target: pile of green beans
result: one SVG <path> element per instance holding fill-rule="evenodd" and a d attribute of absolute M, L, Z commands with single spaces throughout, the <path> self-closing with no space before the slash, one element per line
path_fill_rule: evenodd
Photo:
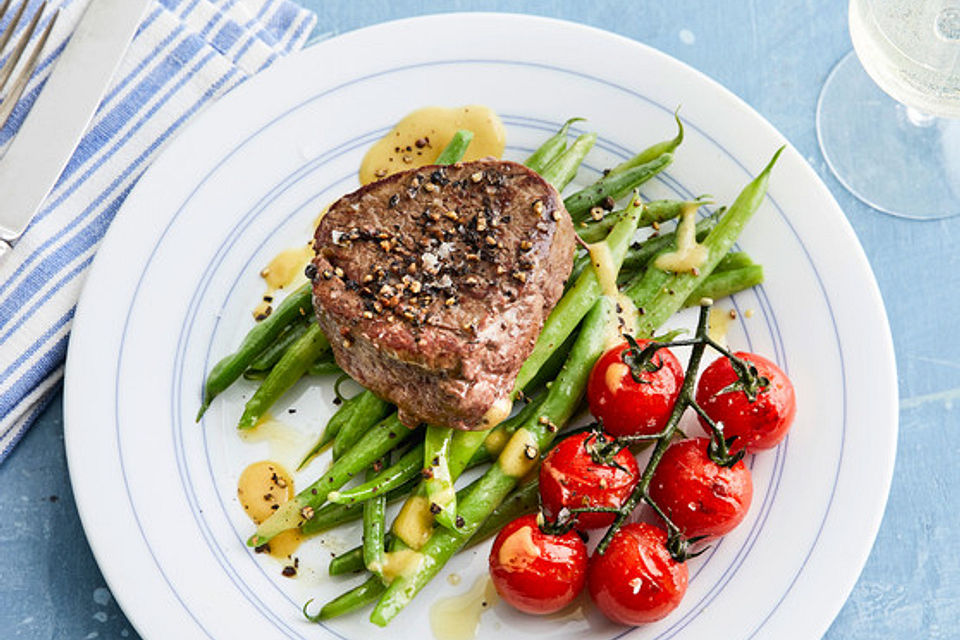
<path fill-rule="evenodd" d="M 759 175 L 747 185 L 702 242 L 708 250 L 708 254 L 698 273 L 670 273 L 655 268 L 649 269 L 629 283 L 623 291 L 643 312 L 639 315 L 638 332 L 640 336 L 648 337 L 680 307 L 702 284 L 729 251 L 747 223 L 764 200 L 771 171 L 782 151 L 780 147 Z"/>
<path fill-rule="evenodd" d="M 262 354 L 291 324 L 301 318 L 312 314 L 311 296 L 312 292 L 309 284 L 305 284 L 286 297 L 272 314 L 257 325 L 249 332 L 236 352 L 227 356 L 218 362 L 206 377 L 201 405 L 196 419 L 199 421 L 214 398 L 236 381 L 256 358 Z"/>
<path fill-rule="evenodd" d="M 343 401 L 301 461 L 299 472 L 319 453 L 332 445 L 333 466 L 259 525 L 247 544 L 258 547 L 286 529 L 297 527 L 307 536 L 362 518 L 364 543 L 330 562 L 331 575 L 368 570 L 371 575 L 364 583 L 326 604 L 317 615 L 304 614 L 312 620 L 327 620 L 376 602 L 370 621 L 384 626 L 400 612 L 458 550 L 481 542 L 517 516 L 537 509 L 537 483 L 535 474 L 521 483 L 522 469 L 511 456 L 523 442 L 541 456 L 580 406 L 589 371 L 606 346 L 617 303 L 603 288 L 585 253 L 578 257 L 563 296 L 546 320 L 538 340 L 518 374 L 511 399 L 543 391 L 517 414 L 487 432 L 455 431 L 431 424 L 412 431 L 401 424 L 393 407 L 367 389 Z M 707 258 L 696 273 L 669 273 L 652 266 L 657 256 L 676 248 L 675 232 L 655 233 L 641 243 L 633 241 L 637 229 L 677 218 L 690 204 L 709 204 L 703 197 L 690 203 L 668 199 L 642 203 L 635 190 L 670 164 L 684 137 L 679 117 L 676 137 L 656 144 L 606 172 L 595 182 L 563 200 L 583 241 L 606 244 L 623 293 L 639 307 L 639 335 L 647 337 L 680 308 L 697 304 L 702 297 L 720 298 L 763 282 L 763 270 L 747 254 L 729 250 L 763 199 L 771 169 L 780 151 L 729 207 L 697 222 L 696 237 L 708 249 Z M 255 427 L 272 404 L 303 376 L 339 373 L 326 339 L 313 319 L 309 283 L 293 292 L 245 337 L 238 351 L 218 362 L 207 377 L 198 421 L 213 399 L 241 376 L 263 380 L 245 407 L 239 428 Z M 382 576 L 388 553 L 411 548 L 387 527 L 386 508 L 391 501 L 416 497 L 427 500 L 435 525 L 416 552 L 420 563 L 390 581 Z M 568 143 L 569 128 L 581 118 L 572 118 L 532 154 L 525 163 L 561 191 L 571 182 L 597 138 L 589 132 Z M 457 163 L 468 149 L 473 133 L 459 130 L 438 158 L 437 164 Z M 473 482 L 457 491 L 454 484 L 466 469 L 493 463 Z M 607 212 L 613 201 L 633 192 L 625 209 Z M 355 476 L 364 481 L 344 489 Z"/>
<path fill-rule="evenodd" d="M 511 462 L 504 452 L 480 479 L 478 484 L 461 503 L 460 514 L 465 524 L 456 530 L 437 528 L 419 551 L 422 558 L 415 571 L 397 576 L 389 585 L 375 607 L 370 620 L 383 627 L 395 617 L 469 539 L 482 523 L 516 486 L 521 477 L 513 474 Z M 536 443 L 537 455 L 548 447 L 556 432 L 552 425 L 561 426 L 566 424 L 579 404 L 592 366 L 602 353 L 606 344 L 607 328 L 615 315 L 615 301 L 602 295 L 584 320 L 584 325 L 563 369 L 552 385 L 537 417 L 529 419 L 512 438 L 517 438 L 522 431 Z M 508 443 L 506 451 L 512 450 Z"/>

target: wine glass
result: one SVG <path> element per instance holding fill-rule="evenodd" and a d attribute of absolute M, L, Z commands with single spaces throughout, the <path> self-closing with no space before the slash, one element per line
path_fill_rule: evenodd
<path fill-rule="evenodd" d="M 862 201 L 883 212 L 906 218 L 931 219 L 960 215 L 960 0 L 849 0 L 849 27 L 854 48 L 831 71 L 820 94 L 817 111 L 817 134 L 823 154 L 838 180 Z"/>

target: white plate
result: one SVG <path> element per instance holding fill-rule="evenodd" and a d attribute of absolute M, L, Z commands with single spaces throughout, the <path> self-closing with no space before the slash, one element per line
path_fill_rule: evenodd
<path fill-rule="evenodd" d="M 458 557 L 384 633 L 356 614 L 321 627 L 304 621 L 299 608 L 311 596 L 323 601 L 352 583 L 325 577 L 325 556 L 356 541 L 356 529 L 340 531 L 304 548 L 299 579 L 281 578 L 279 563 L 251 553 L 242 542 L 252 529 L 234 495 L 237 475 L 248 462 L 271 455 L 267 445 L 240 442 L 233 427 L 249 385 L 232 390 L 216 402 L 201 426 L 193 422 L 204 372 L 235 345 L 251 324 L 249 312 L 261 292 L 258 271 L 277 250 L 305 241 L 320 207 L 356 186 L 356 170 L 365 149 L 406 112 L 422 105 L 485 103 L 499 111 L 508 127 L 508 157 L 521 158 L 571 115 L 584 115 L 601 138 L 589 159 L 590 173 L 673 133 L 672 112 L 680 104 L 688 135 L 669 171 L 646 188 L 648 197 L 710 193 L 727 204 L 785 140 L 766 121 L 718 84 L 660 52 L 609 33 L 564 22 L 513 15 L 461 14 L 426 17 L 371 27 L 330 40 L 279 63 L 206 111 L 158 159 L 127 200 L 96 259 L 75 319 L 66 379 L 66 444 L 77 503 L 91 545 L 114 594 L 138 630 L 148 638 L 428 637 L 427 611 L 436 598 L 465 590 L 485 569 L 485 548 Z M 816 638 L 825 631 L 851 589 L 867 557 L 884 508 L 895 452 L 897 406 L 893 353 L 882 302 L 860 246 L 835 201 L 798 153 L 789 147 L 773 173 L 769 197 L 740 241 L 766 269 L 767 284 L 728 301 L 741 313 L 730 334 L 731 344 L 768 354 L 789 372 L 797 387 L 800 411 L 793 432 L 779 448 L 752 460 L 756 495 L 747 522 L 691 566 L 691 585 L 682 606 L 665 621 L 629 632 L 631 638 L 704 638 L 722 629 L 724 638 Z M 502 603 L 484 616 L 478 636 L 618 637 L 628 630 L 605 623 L 600 616 L 553 622 L 519 616 Z M 332 389 L 299 386 L 276 412 L 303 434 L 318 428 L 331 412 Z M 297 481 L 312 481 L 322 465 L 313 465 Z M 443 578 L 453 570 L 464 577 L 458 588 Z"/>

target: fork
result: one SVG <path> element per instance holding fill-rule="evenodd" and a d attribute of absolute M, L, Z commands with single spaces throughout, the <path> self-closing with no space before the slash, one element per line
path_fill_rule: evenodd
<path fill-rule="evenodd" d="M 0 128 L 5 126 L 24 91 L 30 78 L 38 63 L 40 54 L 60 13 L 59 9 L 53 14 L 21 66 L 20 64 L 47 5 L 46 0 L 33 15 L 29 23 L 22 31 L 7 59 L 0 69 L 0 96 L 10 84 L 10 89 L 0 104 Z M 22 0 L 9 24 L 0 36 L 0 53 L 5 50 L 25 16 L 28 0 Z M 13 10 L 13 0 L 4 0 L 0 10 L 0 22 Z M 19 72 L 15 73 L 19 65 Z"/>

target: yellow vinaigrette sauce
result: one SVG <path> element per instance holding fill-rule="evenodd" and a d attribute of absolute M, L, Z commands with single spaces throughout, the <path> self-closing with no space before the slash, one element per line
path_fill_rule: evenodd
<path fill-rule="evenodd" d="M 726 344 L 727 340 L 727 336 L 731 322 L 735 319 L 736 315 L 735 311 L 731 310 L 724 310 L 719 307 L 715 307 L 710 310 L 708 321 L 708 333 L 711 339 L 721 344 Z"/>
<path fill-rule="evenodd" d="M 280 506 L 293 498 L 295 494 L 292 476 L 283 466 L 276 462 L 266 460 L 256 462 L 245 468 L 238 479 L 237 488 L 238 498 L 246 513 L 255 524 L 259 524 L 272 515 Z M 299 546 L 302 536 L 299 529 L 290 529 L 273 538 L 268 544 L 268 549 L 264 549 L 273 557 L 283 560 L 290 558 Z"/>
<path fill-rule="evenodd" d="M 500 158 L 504 150 L 506 137 L 502 122 L 495 112 L 487 107 L 479 105 L 469 105 L 461 107 L 450 108 L 433 106 L 416 110 L 401 119 L 387 135 L 371 147 L 364 158 L 359 171 L 360 182 L 365 185 L 397 172 L 433 163 L 458 130 L 463 129 L 472 131 L 474 136 L 463 158 L 466 162 L 489 156 Z"/>
<path fill-rule="evenodd" d="M 271 312 L 275 295 L 278 290 L 294 288 L 307 281 L 303 271 L 307 264 L 314 256 L 311 240 L 308 244 L 298 247 L 287 249 L 276 255 L 260 273 L 266 285 L 266 290 L 261 301 L 253 311 L 254 318 L 259 321 L 267 317 Z"/>
<path fill-rule="evenodd" d="M 470 590 L 461 595 L 441 599 L 434 603 L 429 614 L 431 628 L 437 640 L 472 640 L 476 635 L 482 613 L 488 610 L 495 604 L 499 597 L 489 577 L 484 575 L 476 580 Z"/>
<path fill-rule="evenodd" d="M 295 428 L 274 418 L 272 414 L 267 411 L 258 422 L 254 429 L 239 430 L 238 434 L 241 440 L 250 444 L 263 443 L 268 444 L 268 455 L 271 460 L 290 467 L 295 467 L 311 444 L 311 437 Z"/>
<path fill-rule="evenodd" d="M 617 270 L 607 243 L 602 241 L 588 245 L 591 264 L 595 272 L 603 294 L 616 301 L 616 315 L 613 323 L 608 327 L 607 346 L 611 347 L 620 343 L 624 334 L 637 335 L 637 310 L 633 302 L 625 295 L 620 292 L 617 286 Z"/>
<path fill-rule="evenodd" d="M 695 226 L 697 205 L 691 202 L 683 210 L 676 230 L 677 244 L 677 250 L 660 255 L 653 264 L 661 270 L 679 273 L 684 272 L 698 273 L 698 269 L 702 266 L 709 256 L 709 251 L 707 247 L 697 242 Z"/>

